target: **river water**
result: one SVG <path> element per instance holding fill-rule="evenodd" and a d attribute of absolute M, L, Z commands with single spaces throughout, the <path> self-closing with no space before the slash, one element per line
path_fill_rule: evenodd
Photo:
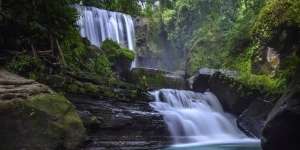
<path fill-rule="evenodd" d="M 155 98 L 155 102 L 150 102 L 150 106 L 163 115 L 164 120 L 172 136 L 174 145 L 172 145 L 168 150 L 175 150 L 179 149 L 192 150 L 196 149 L 205 150 L 260 150 L 260 143 L 258 139 L 251 138 L 244 134 L 236 125 L 236 118 L 232 115 L 224 111 L 216 96 L 212 92 L 198 93 L 190 91 L 169 89 L 161 89 L 161 90 L 150 92 Z"/>

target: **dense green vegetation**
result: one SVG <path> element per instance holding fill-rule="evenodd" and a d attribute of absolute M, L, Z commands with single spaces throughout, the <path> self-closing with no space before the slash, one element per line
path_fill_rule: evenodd
<path fill-rule="evenodd" d="M 76 18 L 76 11 L 68 5 L 78 2 L 78 0 L 55 0 L 47 1 L 35 0 L 31 1 L 25 0 L 17 1 L 13 0 L 11 1 L 6 1 L 2 3 L 0 15 L 1 38 L 0 41 L 1 48 L 12 49 L 28 49 L 33 45 L 36 47 L 41 48 L 50 47 L 50 40 L 59 39 L 64 39 L 74 29 Z"/>
<path fill-rule="evenodd" d="M 83 0 L 82 3 L 83 4 L 88 6 L 92 6 L 104 9 L 121 12 L 129 14 L 134 16 L 142 14 L 141 13 L 141 9 L 138 4 L 138 0 Z"/>
<path fill-rule="evenodd" d="M 239 80 L 248 85 L 253 86 L 271 91 L 279 91 L 287 85 L 289 79 L 299 62 L 299 54 L 295 54 L 299 46 L 296 41 L 299 40 L 299 16 L 295 15 L 300 13 L 299 1 L 293 0 L 231 0 L 227 1 L 217 0 L 213 1 L 207 0 L 200 1 L 186 0 L 176 0 L 170 5 L 162 6 L 161 11 L 154 12 L 153 16 L 160 19 L 168 38 L 174 45 L 180 49 L 185 49 L 188 53 L 186 69 L 188 74 L 192 74 L 200 68 L 204 67 L 217 68 L 226 68 L 239 71 Z M 279 54 L 280 62 L 279 67 L 271 71 L 267 65 L 260 62 L 267 47 L 271 47 Z"/>
<path fill-rule="evenodd" d="M 149 18 L 151 33 L 151 41 L 159 44 L 149 44 L 155 54 L 164 55 L 156 51 L 161 48 L 172 49 L 174 54 L 186 55 L 186 71 L 190 75 L 202 67 L 219 68 L 225 68 L 239 71 L 239 80 L 248 85 L 266 89 L 272 91 L 277 91 L 285 87 L 299 62 L 299 57 L 297 53 L 299 36 L 299 2 L 295 0 L 230 0 L 226 1 L 220 0 L 203 0 L 199 1 L 187 0 L 159 1 L 160 5 L 155 5 L 156 0 L 147 0 L 147 6 L 143 11 L 136 0 L 83 0 L 81 4 L 127 13 L 135 16 L 140 15 Z M 18 2 L 12 1 L 3 3 L 1 7 L 0 20 L 1 33 L 0 44 L 2 50 L 17 50 L 17 56 L 13 56 L 8 66 L 10 69 L 34 79 L 38 79 L 40 72 L 49 72 L 48 63 L 57 60 L 34 57 L 33 49 L 41 50 L 54 49 L 55 55 L 59 53 L 55 42 L 57 38 L 64 55 L 58 57 L 60 64 L 63 56 L 66 62 L 65 66 L 71 70 L 91 72 L 100 75 L 110 81 L 115 80 L 114 65 L 119 64 L 121 59 L 133 60 L 133 55 L 129 50 L 123 49 L 111 41 L 107 41 L 99 51 L 94 47 L 90 46 L 88 42 L 80 37 L 75 24 L 77 16 L 76 12 L 70 5 L 81 2 L 77 0 L 63 0 L 43 1 L 37 0 L 31 1 L 23 0 Z M 279 67 L 272 68 L 273 62 L 265 62 L 264 53 L 269 48 L 273 48 L 280 58 Z M 169 43 L 162 47 L 163 43 Z"/>
<path fill-rule="evenodd" d="M 54 51 L 54 55 L 59 55 L 58 49 L 55 40 L 57 39 L 62 50 L 67 67 L 74 70 L 80 70 L 97 73 L 103 76 L 112 77 L 112 71 L 111 66 L 119 59 L 125 58 L 126 59 L 133 60 L 133 53 L 127 49 L 123 49 L 112 41 L 107 41 L 106 44 L 103 44 L 102 51 L 94 47 L 89 46 L 89 42 L 81 38 L 76 28 L 77 11 L 69 5 L 80 2 L 77 0 L 64 0 L 42 1 L 38 0 L 32 1 L 23 0 L 18 2 L 14 1 L 6 2 L 2 4 L 0 23 L 1 28 L 0 49 L 13 52 L 11 61 L 8 65 L 10 69 L 24 75 L 35 79 L 38 78 L 38 74 L 46 70 L 50 63 L 57 61 L 50 57 L 35 57 L 33 51 L 46 50 L 50 50 Z M 107 2 L 100 2 L 107 5 L 113 5 L 124 6 L 125 1 L 119 2 L 115 1 Z M 130 8 L 124 8 L 124 9 L 133 10 Z"/>

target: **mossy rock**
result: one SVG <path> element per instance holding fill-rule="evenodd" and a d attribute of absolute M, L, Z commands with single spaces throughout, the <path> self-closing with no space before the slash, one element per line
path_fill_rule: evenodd
<path fill-rule="evenodd" d="M 131 82 L 132 82 L 141 86 L 147 89 L 154 90 L 154 89 L 167 88 L 186 89 L 186 82 L 184 78 L 178 75 L 177 75 L 167 72 L 159 70 L 147 68 L 135 68 L 131 70 Z"/>
<path fill-rule="evenodd" d="M 260 12 L 259 16 L 252 29 L 252 34 L 257 38 L 264 42 L 268 41 L 269 40 L 276 35 L 278 31 L 280 31 L 279 27 L 280 28 L 291 26 L 294 26 L 298 28 L 300 27 L 300 19 L 298 14 L 300 13 L 300 2 L 297 0 L 269 0 Z"/>
<path fill-rule="evenodd" d="M 1 140 L 0 149 L 11 150 L 21 149 L 40 150 L 69 149 L 75 149 L 82 141 L 85 134 L 85 129 L 73 105 L 63 96 L 55 94 L 38 94 L 40 95 L 33 96 L 25 100 L 0 101 L 0 118 L 1 122 L 0 127 L 0 138 Z"/>

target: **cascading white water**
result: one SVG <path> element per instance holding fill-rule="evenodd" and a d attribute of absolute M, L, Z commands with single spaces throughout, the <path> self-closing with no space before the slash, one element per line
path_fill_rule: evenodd
<path fill-rule="evenodd" d="M 131 16 L 123 13 L 115 12 L 110 11 L 93 7 L 91 7 L 76 5 L 75 7 L 78 11 L 80 15 L 77 23 L 80 28 L 80 33 L 82 37 L 86 37 L 92 44 L 99 47 L 103 41 L 107 39 L 111 39 L 117 42 L 122 45 L 127 47 L 132 50 L 134 50 L 135 44 L 135 35 L 134 24 Z"/>
<path fill-rule="evenodd" d="M 79 13 L 79 19 L 77 23 L 79 27 L 81 36 L 87 38 L 91 43 L 93 45 L 100 47 L 102 42 L 108 39 L 115 41 L 121 45 L 121 46 L 126 47 L 131 50 L 135 50 L 135 33 L 134 24 L 131 16 L 123 13 L 115 12 L 110 11 L 93 7 L 82 6 L 80 5 L 75 5 L 75 7 Z M 135 67 L 135 60 L 132 64 L 132 67 Z"/>
<path fill-rule="evenodd" d="M 150 106 L 163 115 L 164 120 L 167 125 L 170 132 L 176 144 L 197 142 L 198 143 L 220 143 L 230 141 L 245 139 L 249 139 L 244 133 L 239 130 L 235 122 L 235 118 L 231 115 L 223 111 L 222 107 L 217 98 L 210 92 L 201 93 L 197 93 L 190 91 L 167 89 L 157 90 L 159 91 L 149 92 L 155 97 L 155 101 L 150 103 Z"/>

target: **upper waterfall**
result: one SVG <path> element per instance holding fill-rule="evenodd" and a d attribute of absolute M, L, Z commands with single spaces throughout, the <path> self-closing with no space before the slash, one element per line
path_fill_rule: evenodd
<path fill-rule="evenodd" d="M 80 29 L 80 33 L 82 37 L 86 37 L 93 45 L 100 47 L 102 42 L 107 39 L 110 39 L 115 41 L 124 47 L 134 50 L 135 48 L 135 33 L 134 24 L 131 16 L 123 13 L 115 12 L 110 11 L 93 7 L 82 6 L 80 5 L 75 5 L 75 7 L 79 13 L 79 18 L 77 22 Z"/>
<path fill-rule="evenodd" d="M 195 142 L 200 143 L 213 143 L 239 141 L 246 140 L 250 140 L 237 126 L 234 117 L 228 113 L 224 112 L 222 107 L 216 96 L 209 92 L 201 93 L 197 93 L 190 91 L 167 89 L 162 89 L 162 90 L 151 92 L 151 94 L 155 97 L 155 101 L 150 103 L 150 104 L 154 109 L 162 114 L 172 136 L 176 144 L 181 143 L 191 143 Z"/>

